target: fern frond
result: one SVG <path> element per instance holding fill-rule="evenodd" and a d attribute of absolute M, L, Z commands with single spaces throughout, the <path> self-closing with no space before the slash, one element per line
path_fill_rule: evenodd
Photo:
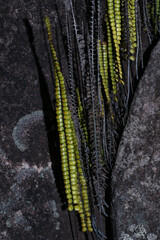
<path fill-rule="evenodd" d="M 60 149 L 62 165 L 62 169 L 64 181 L 66 195 L 68 202 L 68 210 L 72 212 L 73 208 L 76 212 L 77 210 L 80 215 L 81 221 L 82 231 L 93 231 L 91 224 L 90 214 L 90 210 L 88 197 L 87 186 L 80 160 L 80 156 L 73 122 L 70 110 L 69 109 L 66 91 L 64 78 L 61 72 L 59 64 L 53 44 L 52 37 L 51 28 L 51 24 L 49 18 L 45 18 L 45 19 L 50 47 L 52 53 L 53 61 L 55 76 L 55 86 L 56 108 L 56 115 L 59 134 L 60 144 Z"/>

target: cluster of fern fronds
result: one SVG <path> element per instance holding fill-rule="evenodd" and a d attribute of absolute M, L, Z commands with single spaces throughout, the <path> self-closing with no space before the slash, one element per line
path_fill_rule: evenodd
<path fill-rule="evenodd" d="M 113 168 L 119 135 L 125 123 L 124 116 L 127 111 L 129 101 L 134 80 L 131 73 L 131 69 L 135 69 L 135 76 L 138 80 L 138 68 L 140 64 L 143 66 L 143 48 L 142 39 L 148 39 L 150 45 L 160 31 L 160 1 L 142 0 L 105 0 L 105 16 L 102 17 L 104 2 L 99 0 L 90 0 L 86 8 L 90 17 L 89 21 L 85 26 L 77 21 L 74 2 L 70 0 L 66 9 L 66 22 L 67 68 L 68 76 L 65 78 L 60 65 L 64 63 L 59 62 L 54 45 L 56 38 L 52 36 L 52 29 L 49 17 L 44 18 L 46 25 L 53 63 L 55 82 L 56 114 L 60 148 L 63 178 L 68 206 L 69 211 L 75 210 L 80 214 L 82 231 L 94 231 L 96 235 L 97 239 L 106 239 L 105 220 L 108 211 L 107 198 L 107 180 L 108 172 Z"/>

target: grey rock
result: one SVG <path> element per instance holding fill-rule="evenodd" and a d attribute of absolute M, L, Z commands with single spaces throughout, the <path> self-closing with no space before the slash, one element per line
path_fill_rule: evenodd
<path fill-rule="evenodd" d="M 77 216 L 73 213 L 69 214 L 66 208 L 66 203 L 61 193 L 65 193 L 62 178 L 62 173 L 60 167 L 60 159 L 54 107 L 54 87 L 47 49 L 48 51 L 44 21 L 44 17 L 48 16 L 52 19 L 53 35 L 58 37 L 55 40 L 55 47 L 59 49 L 60 60 L 62 63 L 62 69 L 66 77 L 68 74 L 66 64 L 66 56 L 61 35 L 64 36 L 65 28 L 66 14 L 65 9 L 70 10 L 69 1 L 60 0 L 55 1 L 51 0 L 8 0 L 1 3 L 0 16 L 0 71 L 2 78 L 0 91 L 1 113 L 0 134 L 1 138 L 0 149 L 0 240 L 64 240 L 77 239 L 81 240 L 86 239 L 85 235 L 80 231 L 80 227 Z M 83 19 L 84 25 L 87 20 L 86 7 L 85 0 L 75 1 L 75 10 L 78 23 Z M 148 232 L 148 240 L 156 240 L 156 232 Z M 145 230 L 140 226 L 134 226 L 139 235 L 140 228 L 143 235 Z M 102 1 L 105 13 L 105 0 Z M 149 105 L 150 109 L 151 114 L 152 105 Z M 128 236 L 125 232 L 121 235 Z M 141 164 L 145 164 L 144 160 Z"/>
<path fill-rule="evenodd" d="M 141 79 L 137 89 L 131 106 L 128 120 L 124 131 L 122 137 L 117 154 L 116 163 L 113 171 L 111 187 L 112 189 L 112 211 L 113 233 L 115 240 L 149 240 L 160 239 L 160 136 L 160 64 L 159 60 L 160 52 L 160 40 L 153 50 L 147 66 Z"/>
<path fill-rule="evenodd" d="M 0 72 L 1 76 L 0 99 L 1 104 L 0 139 L 0 240 L 54 240 L 72 239 L 72 234 L 77 237 L 73 239 L 85 239 L 84 235 L 80 230 L 77 216 L 68 213 L 64 191 L 60 161 L 58 138 L 58 133 L 56 129 L 56 121 L 54 107 L 54 87 L 47 50 L 43 18 L 47 16 L 54 20 L 52 24 L 57 26 L 58 17 L 55 7 L 55 1 L 49 0 L 41 1 L 43 7 L 40 7 L 40 1 L 36 0 L 9 0 L 1 3 L 0 16 Z M 64 7 L 61 1 L 57 1 L 59 14 L 61 16 L 65 16 Z M 59 44 L 63 45 L 62 39 Z M 62 18 L 65 23 L 65 17 Z M 73 225 L 71 230 L 71 221 Z"/>

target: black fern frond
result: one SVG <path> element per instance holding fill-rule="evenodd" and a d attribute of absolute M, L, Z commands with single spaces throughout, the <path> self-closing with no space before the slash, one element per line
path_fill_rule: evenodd
<path fill-rule="evenodd" d="M 81 34 L 76 22 L 76 20 L 73 7 L 72 2 L 71 0 L 70 2 L 72 15 L 73 27 L 76 41 L 78 53 L 78 57 L 80 64 L 80 73 L 81 81 L 79 81 L 80 83 L 80 90 L 83 95 L 82 100 L 84 97 L 83 88 L 84 84 L 85 68 L 86 62 L 85 55 L 86 57 L 85 52 L 85 42 L 83 38 L 83 35 Z"/>
<path fill-rule="evenodd" d="M 141 13 L 143 20 L 144 26 L 148 39 L 149 43 L 151 44 L 151 43 L 153 39 L 153 37 L 151 31 L 150 18 L 149 20 L 147 5 L 146 6 L 146 2 L 147 1 L 143 0 L 140 2 L 141 12 Z"/>

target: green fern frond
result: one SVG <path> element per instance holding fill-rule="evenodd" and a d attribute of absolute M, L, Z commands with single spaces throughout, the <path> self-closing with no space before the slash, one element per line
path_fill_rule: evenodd
<path fill-rule="evenodd" d="M 90 210 L 88 197 L 87 186 L 80 160 L 80 156 L 75 131 L 74 125 L 69 108 L 68 103 L 66 91 L 64 78 L 61 72 L 60 68 L 54 47 L 52 41 L 51 23 L 48 17 L 46 17 L 45 20 L 46 25 L 48 34 L 48 38 L 50 47 L 52 53 L 54 70 L 55 74 L 55 86 L 56 108 L 56 115 L 57 123 L 59 134 L 60 148 L 62 168 L 65 189 L 66 195 L 68 202 L 68 210 L 71 211 L 74 209 L 76 211 L 80 214 L 81 221 L 82 231 L 93 231 L 92 226 L 91 228 Z"/>

